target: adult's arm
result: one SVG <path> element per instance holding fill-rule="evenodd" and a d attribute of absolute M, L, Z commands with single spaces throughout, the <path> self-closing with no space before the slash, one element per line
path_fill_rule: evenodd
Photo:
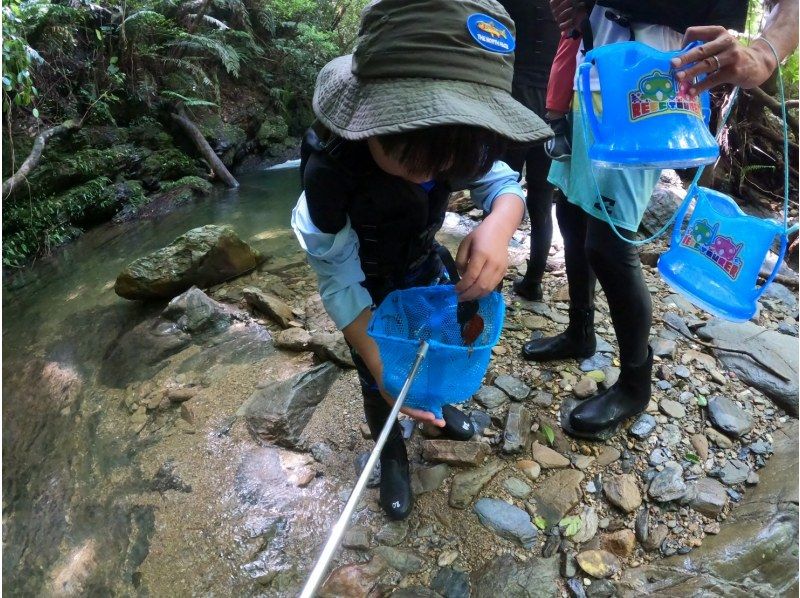
<path fill-rule="evenodd" d="M 791 54 L 798 45 L 798 0 L 778 0 L 768 15 L 763 32 L 748 46 L 741 45 L 734 35 L 722 27 L 716 26 L 690 27 L 685 33 L 684 45 L 698 40 L 706 42 L 672 61 L 673 66 L 678 69 L 692 63 L 697 63 L 677 72 L 677 78 L 688 82 L 704 72 L 709 76 L 688 90 L 693 95 L 722 84 L 729 83 L 748 89 L 759 86 L 767 80 L 782 60 Z M 769 44 L 773 46 L 780 59 L 777 63 Z"/>

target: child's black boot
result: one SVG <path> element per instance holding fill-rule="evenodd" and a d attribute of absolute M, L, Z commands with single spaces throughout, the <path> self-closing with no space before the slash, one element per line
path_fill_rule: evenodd
<path fill-rule="evenodd" d="M 593 356 L 596 350 L 596 339 L 594 329 L 594 307 L 586 309 L 570 308 L 569 313 L 569 323 L 567 329 L 562 333 L 555 336 L 532 340 L 524 344 L 522 354 L 525 359 L 542 362 L 546 361 L 573 358 L 587 358 Z"/>
<path fill-rule="evenodd" d="M 569 426 L 579 434 L 593 434 L 614 428 L 628 418 L 645 411 L 651 397 L 651 376 L 653 361 L 653 350 L 649 347 L 647 360 L 640 365 L 634 367 L 622 365 L 619 380 L 608 389 L 584 401 L 573 410 L 569 417 Z"/>
<path fill-rule="evenodd" d="M 525 299 L 532 301 L 542 301 L 543 295 L 541 280 L 534 278 L 530 271 L 530 260 L 528 260 L 528 269 L 523 277 L 516 280 L 513 284 L 513 289 L 516 294 Z"/>
<path fill-rule="evenodd" d="M 443 436 L 452 440 L 465 441 L 470 440 L 474 434 L 474 430 L 470 418 L 463 412 L 451 405 L 444 405 L 442 408 L 443 418 L 445 422 L 445 426 L 441 430 Z"/>
<path fill-rule="evenodd" d="M 381 472 L 379 498 L 379 503 L 389 518 L 395 520 L 404 519 L 410 514 L 413 504 L 407 451 L 399 424 L 396 420 L 380 455 Z M 385 422 L 386 414 L 378 409 L 366 409 L 365 413 L 368 425 L 373 439 L 377 440 Z"/>

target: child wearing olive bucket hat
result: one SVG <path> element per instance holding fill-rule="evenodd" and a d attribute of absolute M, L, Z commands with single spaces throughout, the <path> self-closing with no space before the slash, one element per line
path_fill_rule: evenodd
<path fill-rule="evenodd" d="M 509 143 L 529 143 L 543 140 L 553 134 L 541 119 L 511 97 L 514 41 L 514 22 L 495 0 L 377 0 L 364 8 L 355 53 L 332 60 L 319 73 L 312 103 L 318 120 L 304 137 L 301 166 L 304 190 L 292 214 L 292 227 L 317 276 L 323 305 L 348 342 L 360 379 L 366 418 L 373 437 L 377 438 L 390 411 L 392 398 L 381 389 L 382 366 L 377 347 L 366 331 L 372 310 L 391 290 L 435 284 L 449 279 L 434 235 L 442 227 L 449 193 L 470 188 L 472 200 L 489 214 L 461 244 L 455 260 L 464 274 L 456 289 L 461 301 L 484 297 L 500 283 L 507 267 L 507 246 L 525 211 L 524 197 L 515 172 L 498 159 Z M 397 421 L 381 455 L 380 503 L 391 519 L 407 517 L 412 505 L 407 452 Z M 445 437 L 464 440 L 473 436 L 470 422 L 460 410 L 448 405 L 440 421 L 431 413 L 410 409 L 403 410 L 416 419 L 440 426 Z"/>

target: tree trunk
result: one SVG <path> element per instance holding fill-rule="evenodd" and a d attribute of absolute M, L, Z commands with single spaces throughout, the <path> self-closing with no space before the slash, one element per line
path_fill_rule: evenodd
<path fill-rule="evenodd" d="M 82 121 L 67 120 L 63 123 L 54 127 L 48 129 L 39 134 L 35 140 L 31 152 L 16 172 L 2 183 L 2 196 L 7 197 L 13 192 L 16 187 L 39 163 L 46 143 L 52 138 L 77 129 L 81 127 Z"/>
<path fill-rule="evenodd" d="M 182 112 L 180 113 L 170 113 L 170 115 L 183 129 L 187 133 L 194 143 L 203 157 L 212 169 L 216 176 L 220 179 L 230 188 L 239 188 L 239 183 L 216 154 L 195 124 Z"/>

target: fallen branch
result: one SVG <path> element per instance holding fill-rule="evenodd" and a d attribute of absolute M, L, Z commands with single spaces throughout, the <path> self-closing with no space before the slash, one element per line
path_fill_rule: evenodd
<path fill-rule="evenodd" d="M 759 88 L 755 87 L 747 91 L 752 97 L 766 106 L 777 116 L 781 119 L 782 115 L 781 106 L 780 102 Z M 800 126 L 800 121 L 793 115 L 787 112 L 786 116 L 788 125 L 790 126 L 793 131 L 797 131 Z"/>
<path fill-rule="evenodd" d="M 83 118 L 80 121 L 68 120 L 61 124 L 44 131 L 37 136 L 34 142 L 31 152 L 16 172 L 2 183 L 2 196 L 6 197 L 10 195 L 16 187 L 40 162 L 45 145 L 52 138 L 78 129 L 82 126 Z"/>
<path fill-rule="evenodd" d="M 208 142 L 194 123 L 181 111 L 178 113 L 170 113 L 171 118 L 177 122 L 189 136 L 192 140 L 200 153 L 209 165 L 216 176 L 220 179 L 230 188 L 239 188 L 239 183 L 216 154 Z"/>

